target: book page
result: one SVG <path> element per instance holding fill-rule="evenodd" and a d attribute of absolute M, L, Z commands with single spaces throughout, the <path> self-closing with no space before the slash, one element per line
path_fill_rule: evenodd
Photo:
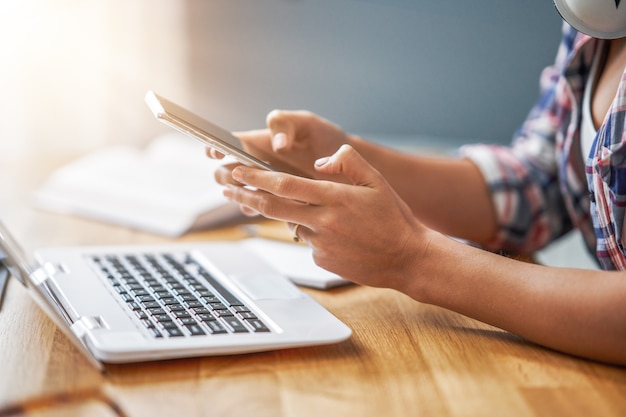
<path fill-rule="evenodd" d="M 178 236 L 193 228 L 197 220 L 202 219 L 203 227 L 211 227 L 241 216 L 238 207 L 222 196 L 222 188 L 214 179 L 214 170 L 226 162 L 210 159 L 205 154 L 204 147 L 179 134 L 175 133 L 156 138 L 145 150 L 127 146 L 117 146 L 103 149 L 82 157 L 56 170 L 34 194 L 34 205 L 43 209 L 86 217 L 168 236 Z"/>

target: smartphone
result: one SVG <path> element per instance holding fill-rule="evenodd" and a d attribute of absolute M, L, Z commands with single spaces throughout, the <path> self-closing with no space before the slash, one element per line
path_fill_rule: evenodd
<path fill-rule="evenodd" d="M 156 118 L 163 123 L 199 141 L 205 145 L 233 158 L 239 162 L 246 165 L 272 171 L 278 171 L 274 167 L 245 151 L 240 140 L 230 132 L 208 121 L 188 110 L 158 95 L 152 91 L 148 91 L 145 97 L 146 103 Z"/>

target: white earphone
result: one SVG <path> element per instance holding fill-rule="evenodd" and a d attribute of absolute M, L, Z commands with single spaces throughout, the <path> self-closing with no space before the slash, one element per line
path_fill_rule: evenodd
<path fill-rule="evenodd" d="M 554 0 L 554 4 L 564 20 L 577 30 L 593 37 L 605 39 L 613 39 L 626 37 L 626 0 Z"/>

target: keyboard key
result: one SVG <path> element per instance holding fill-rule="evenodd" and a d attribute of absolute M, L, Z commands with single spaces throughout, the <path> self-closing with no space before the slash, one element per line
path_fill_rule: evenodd
<path fill-rule="evenodd" d="M 194 300 L 196 301 L 186 301 L 187 307 L 190 308 L 203 307 L 203 305 L 200 301 Z"/>
<path fill-rule="evenodd" d="M 204 307 L 199 307 L 195 308 L 191 308 L 190 311 L 196 314 L 210 314 L 210 310 L 208 308 Z"/>
<path fill-rule="evenodd" d="M 142 319 L 141 321 L 144 326 L 149 329 L 156 327 L 154 323 L 153 323 L 148 319 Z"/>
<path fill-rule="evenodd" d="M 142 309 L 140 305 L 134 301 L 127 303 L 130 308 L 134 311 L 142 311 Z"/>
<path fill-rule="evenodd" d="M 213 310 L 224 310 L 228 308 L 222 303 L 220 302 L 213 302 L 208 304 L 208 307 L 212 309 Z"/>
<path fill-rule="evenodd" d="M 145 308 L 150 310 L 151 309 L 159 308 L 161 307 L 159 303 L 156 301 L 144 301 L 146 302 L 141 302 L 141 303 L 144 307 Z"/>
<path fill-rule="evenodd" d="M 217 314 L 218 317 L 233 317 L 234 315 L 231 311 L 227 309 L 222 309 L 224 310 L 214 310 L 214 313 Z"/>
<path fill-rule="evenodd" d="M 169 291 L 163 290 L 159 290 L 161 291 L 155 291 L 154 294 L 156 298 L 161 299 L 171 297 L 172 295 Z"/>
<path fill-rule="evenodd" d="M 166 330 L 167 334 L 171 337 L 180 337 L 184 336 L 184 334 L 180 329 L 176 328 L 177 329 L 168 329 Z"/>
<path fill-rule="evenodd" d="M 254 320 L 246 320 L 246 322 L 250 324 L 253 328 L 254 330 L 252 331 L 257 332 L 270 332 L 269 328 L 267 328 L 263 322 L 257 319 L 252 319 Z"/>
<path fill-rule="evenodd" d="M 201 322 L 215 321 L 218 319 L 212 315 L 213 314 L 207 313 L 205 314 L 200 314 L 197 316 L 198 320 L 203 321 Z"/>
<path fill-rule="evenodd" d="M 146 296 L 150 294 L 151 293 L 142 286 L 138 284 L 137 284 L 136 288 L 130 288 L 130 293 L 136 297 L 142 296 Z"/>
<path fill-rule="evenodd" d="M 163 322 L 169 320 L 171 320 L 170 316 L 166 314 L 159 314 L 157 315 L 153 315 L 152 317 L 159 322 Z"/>
<path fill-rule="evenodd" d="M 196 295 L 190 292 L 185 290 L 186 291 L 178 291 L 178 294 L 181 299 L 187 302 L 195 301 L 199 300 L 198 299 Z"/>
<path fill-rule="evenodd" d="M 172 329 L 178 329 L 178 327 L 176 323 L 170 320 L 166 320 L 166 321 L 159 322 L 159 323 L 163 328 L 167 330 Z"/>
<path fill-rule="evenodd" d="M 227 331 L 219 322 L 215 321 L 207 321 L 209 322 L 205 322 L 212 334 L 221 334 L 228 333 Z"/>
<path fill-rule="evenodd" d="M 149 330 L 152 335 L 157 338 L 162 338 L 163 336 L 159 330 L 155 328 L 150 328 Z"/>
<path fill-rule="evenodd" d="M 225 321 L 233 330 L 236 333 L 248 332 L 248 330 L 238 319 L 233 316 L 234 317 L 225 317 L 224 319 Z"/>
<path fill-rule="evenodd" d="M 187 326 L 195 324 L 197 324 L 197 322 L 194 318 L 190 317 L 183 317 L 178 319 L 183 325 Z"/>
<path fill-rule="evenodd" d="M 148 308 L 147 310 L 149 314 L 153 315 L 166 314 L 165 310 L 163 308 L 159 307 L 154 307 L 152 308 Z"/>
<path fill-rule="evenodd" d="M 204 330 L 197 324 L 190 324 L 192 325 L 187 325 L 186 327 L 190 332 L 192 336 L 206 335 L 204 334 L 206 334 Z"/>
<path fill-rule="evenodd" d="M 127 303 L 133 302 L 135 299 L 133 296 L 127 293 L 120 293 L 120 297 L 121 296 L 123 301 Z"/>
<path fill-rule="evenodd" d="M 136 299 L 141 302 L 145 302 L 156 301 L 152 295 L 139 295 L 141 296 L 137 296 Z M 157 304 L 158 306 L 158 303 Z"/>

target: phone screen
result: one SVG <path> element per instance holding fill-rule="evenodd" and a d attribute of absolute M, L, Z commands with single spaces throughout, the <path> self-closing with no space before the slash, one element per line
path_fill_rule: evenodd
<path fill-rule="evenodd" d="M 149 90 L 145 98 L 147 104 L 152 112 L 158 120 L 183 133 L 188 135 L 201 142 L 205 145 L 217 150 L 225 155 L 231 156 L 243 164 L 271 171 L 277 171 L 272 166 L 245 151 L 240 140 L 229 131 L 214 124 L 186 109 L 162 97 Z"/>

